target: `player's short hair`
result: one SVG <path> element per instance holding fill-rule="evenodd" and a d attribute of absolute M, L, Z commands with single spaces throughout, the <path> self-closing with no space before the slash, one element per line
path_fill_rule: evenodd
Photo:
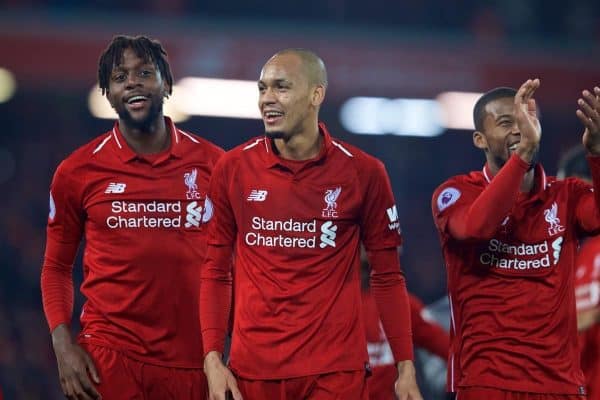
<path fill-rule="evenodd" d="M 557 176 L 560 180 L 569 177 L 574 176 L 586 179 L 591 180 L 591 172 L 586 157 L 586 150 L 581 144 L 570 149 L 559 159 Z"/>
<path fill-rule="evenodd" d="M 100 56 L 98 64 L 98 82 L 103 95 L 108 92 L 110 77 L 114 67 L 120 65 L 122 61 L 123 53 L 126 49 L 132 49 L 138 57 L 147 62 L 151 62 L 156 65 L 162 77 L 169 86 L 169 90 L 168 94 L 172 94 L 173 79 L 166 51 L 158 40 L 151 39 L 142 35 L 136 36 L 118 35 L 113 37 L 110 43 Z"/>
<path fill-rule="evenodd" d="M 514 98 L 518 90 L 508 87 L 499 87 L 491 90 L 483 94 L 477 101 L 474 107 L 473 112 L 473 120 L 476 131 L 482 132 L 484 127 L 484 121 L 486 114 L 485 108 L 489 103 L 498 99 L 505 98 Z"/>

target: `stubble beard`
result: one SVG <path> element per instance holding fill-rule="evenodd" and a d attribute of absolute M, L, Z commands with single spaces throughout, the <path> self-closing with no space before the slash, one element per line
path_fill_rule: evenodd
<path fill-rule="evenodd" d="M 134 118 L 124 105 L 115 109 L 121 121 L 127 126 L 133 129 L 143 132 L 149 132 L 151 127 L 161 115 L 163 107 L 164 99 L 163 97 L 153 96 L 150 100 L 151 104 L 147 114 L 144 118 L 140 120 Z"/>

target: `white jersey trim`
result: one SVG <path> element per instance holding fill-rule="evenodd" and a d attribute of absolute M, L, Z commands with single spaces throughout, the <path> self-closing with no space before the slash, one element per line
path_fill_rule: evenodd
<path fill-rule="evenodd" d="M 115 130 L 113 127 L 112 133 L 114 137 L 119 148 L 122 149 L 122 145 L 121 145 Z"/>
<path fill-rule="evenodd" d="M 189 134 L 183 131 L 179 130 L 179 132 L 183 135 L 187 137 L 195 143 L 199 144 L 200 142 L 192 136 Z"/>
<path fill-rule="evenodd" d="M 455 384 L 454 379 L 454 354 L 452 353 L 450 357 L 450 391 L 452 392 L 456 392 Z"/>
<path fill-rule="evenodd" d="M 353 157 L 353 154 L 351 153 L 345 148 L 340 144 L 334 141 L 332 141 L 332 144 L 337 147 L 345 154 L 350 157 Z"/>
<path fill-rule="evenodd" d="M 456 334 L 455 318 L 454 317 L 452 296 L 448 293 L 449 301 L 449 306 L 451 326 L 453 335 L 455 336 Z M 450 358 L 450 388 L 451 392 L 455 392 L 454 379 L 454 353 L 451 353 Z"/>
<path fill-rule="evenodd" d="M 542 178 L 542 184 L 544 191 L 548 186 L 546 174 L 543 168 L 541 168 Z M 482 170 L 484 176 L 487 182 L 489 183 L 491 182 L 491 178 L 488 174 L 486 166 L 484 166 Z"/>
<path fill-rule="evenodd" d="M 93 151 L 93 154 L 95 154 L 101 150 L 104 146 L 112 137 L 112 135 L 108 135 Z"/>
<path fill-rule="evenodd" d="M 262 141 L 264 141 L 264 138 L 260 138 L 262 139 L 257 139 L 255 142 L 248 145 L 243 148 L 244 151 L 248 150 L 254 147 Z"/>

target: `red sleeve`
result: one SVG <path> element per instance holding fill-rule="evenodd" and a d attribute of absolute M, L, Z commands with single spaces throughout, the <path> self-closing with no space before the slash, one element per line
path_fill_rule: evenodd
<path fill-rule="evenodd" d="M 73 264 L 82 235 L 85 217 L 82 208 L 80 197 L 77 193 L 77 183 L 67 177 L 67 173 L 63 171 L 64 167 L 60 165 L 54 176 L 50 192 L 50 210 L 48 222 L 45 254 L 41 274 L 41 287 L 44 312 L 51 332 L 60 324 L 70 324 L 73 310 L 73 289 L 72 272 Z"/>
<path fill-rule="evenodd" d="M 227 331 L 231 307 L 232 278 L 231 273 L 231 266 L 233 247 L 237 230 L 231 206 L 229 202 L 227 186 L 229 183 L 226 177 L 223 163 L 217 163 L 211 177 L 209 189 L 209 197 L 213 205 L 213 216 L 208 224 L 208 242 L 207 255 L 201 270 L 201 280 L 199 306 L 199 310 L 202 338 L 205 355 L 211 351 L 219 351 L 222 355 L 224 348 L 224 341 Z"/>
<path fill-rule="evenodd" d="M 413 359 L 413 350 L 411 332 L 409 306 L 404 277 L 401 272 L 397 250 L 397 247 L 401 244 L 400 225 L 391 187 L 384 165 L 378 160 L 374 163 L 366 164 L 361 172 L 365 173 L 364 178 L 366 185 L 364 191 L 364 200 L 360 224 L 362 241 L 367 251 L 369 263 L 372 269 L 370 280 L 371 290 L 379 312 L 383 327 L 396 361 Z"/>
<path fill-rule="evenodd" d="M 409 293 L 411 319 L 413 334 L 413 338 L 415 346 L 423 348 L 445 360 L 448 358 L 449 345 L 449 335 L 441 326 L 436 323 L 425 318 L 427 311 L 421 301 L 417 298 Z"/>
<path fill-rule="evenodd" d="M 443 185 L 434 192 L 432 203 L 432 210 L 436 224 L 441 232 L 446 232 L 456 239 L 461 240 L 474 239 L 483 240 L 491 238 L 497 231 L 503 220 L 512 208 L 516 201 L 524 175 L 530 166 L 515 153 L 493 178 L 484 190 L 474 200 L 464 195 L 456 188 Z"/>
<path fill-rule="evenodd" d="M 593 189 L 582 181 L 578 181 L 575 189 L 576 193 L 574 196 L 577 202 L 575 209 L 575 217 L 578 225 L 582 231 L 588 234 L 596 234 L 600 232 L 600 156 L 587 156 L 593 182 Z"/>
<path fill-rule="evenodd" d="M 384 166 L 379 160 L 374 160 L 377 162 L 364 165 L 360 181 L 364 183 L 363 194 L 364 201 L 362 207 L 360 221 L 361 239 L 366 249 L 370 250 L 390 248 L 395 248 L 401 244 L 401 232 L 397 209 L 388 176 Z"/>
<path fill-rule="evenodd" d="M 368 259 L 372 269 L 370 280 L 371 292 L 377 306 L 382 324 L 396 362 L 404 360 L 410 360 L 414 358 L 413 349 L 409 301 L 404 278 L 401 272 L 397 249 L 393 248 L 368 251 Z"/>

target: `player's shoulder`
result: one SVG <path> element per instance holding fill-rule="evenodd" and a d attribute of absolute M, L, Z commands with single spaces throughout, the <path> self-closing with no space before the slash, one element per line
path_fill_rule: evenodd
<path fill-rule="evenodd" d="M 486 181 L 484 174 L 480 171 L 473 171 L 467 174 L 452 176 L 437 187 L 432 194 L 431 205 L 434 213 L 440 213 L 463 197 L 465 193 L 479 192 L 485 187 Z"/>
<path fill-rule="evenodd" d="M 266 136 L 262 135 L 263 136 L 258 136 L 248 140 L 231 149 L 231 150 L 226 153 L 226 157 L 230 160 L 240 159 L 245 158 L 251 158 L 257 156 L 261 156 L 267 152 L 272 151 L 270 148 L 270 144 L 269 140 Z"/>
<path fill-rule="evenodd" d="M 554 176 L 546 176 L 546 187 L 554 188 L 556 190 L 562 190 L 585 189 L 592 189 L 593 187 L 590 183 L 586 182 L 579 178 L 575 177 L 568 177 L 561 179 Z"/>
<path fill-rule="evenodd" d="M 196 153 L 200 151 L 203 157 L 215 161 L 221 157 L 226 152 L 221 147 L 206 139 L 197 134 L 176 127 L 178 135 L 177 137 L 181 139 L 181 144 L 189 151 Z"/>
<path fill-rule="evenodd" d="M 78 169 L 94 161 L 106 146 L 107 147 L 110 141 L 115 140 L 112 131 L 107 131 L 77 148 L 64 158 L 57 168 L 57 171 L 68 172 Z"/>
<path fill-rule="evenodd" d="M 467 174 L 456 175 L 449 178 L 442 183 L 435 189 L 434 193 L 434 197 L 439 193 L 449 188 L 454 188 L 460 190 L 478 189 L 484 187 L 486 183 L 486 179 L 484 175 L 481 171 L 473 171 Z"/>
<path fill-rule="evenodd" d="M 369 174 L 376 170 L 385 170 L 384 164 L 381 160 L 362 149 L 356 146 L 342 140 L 333 137 L 331 140 L 331 153 L 341 159 L 343 159 L 354 166 L 359 173 L 365 173 Z"/>

